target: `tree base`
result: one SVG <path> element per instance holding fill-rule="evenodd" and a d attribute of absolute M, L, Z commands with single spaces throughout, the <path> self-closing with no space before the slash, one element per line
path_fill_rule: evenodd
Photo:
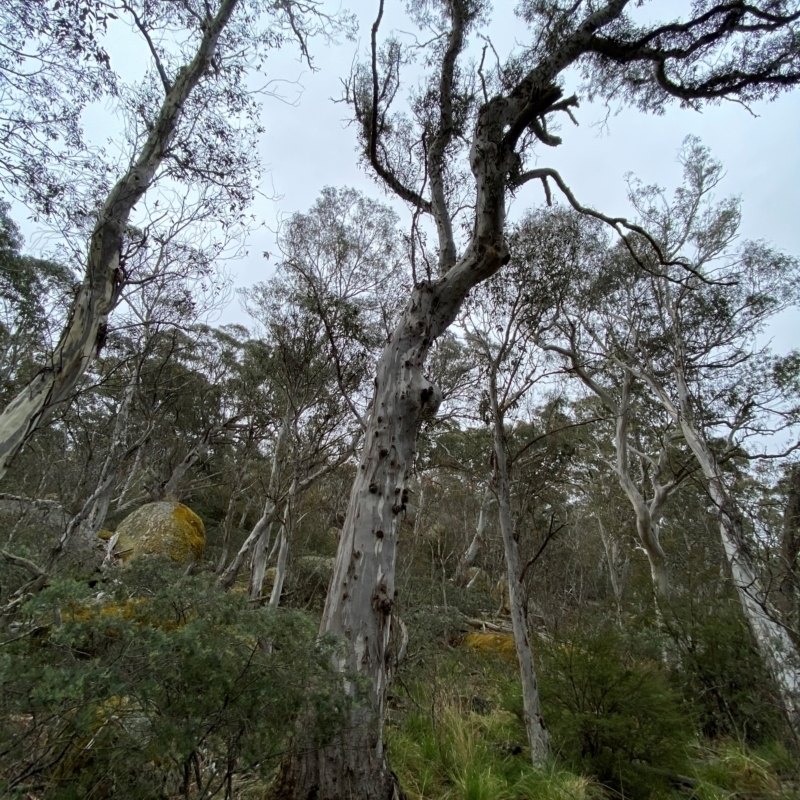
<path fill-rule="evenodd" d="M 280 766 L 274 781 L 266 795 L 264 800 L 407 800 L 395 774 L 389 767 L 383 754 L 377 755 L 378 748 L 375 743 L 360 742 L 361 747 L 351 741 L 323 747 L 296 752 L 286 758 Z"/>

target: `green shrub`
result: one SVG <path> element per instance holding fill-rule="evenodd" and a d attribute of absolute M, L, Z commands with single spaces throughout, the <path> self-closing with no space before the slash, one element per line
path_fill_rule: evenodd
<path fill-rule="evenodd" d="M 542 646 L 541 692 L 545 719 L 550 728 L 557 753 L 575 768 L 592 775 L 626 796 L 648 798 L 660 786 L 666 789 L 670 772 L 686 768 L 686 747 L 693 737 L 690 719 L 681 697 L 671 686 L 660 664 L 640 655 L 633 640 L 624 637 L 615 629 L 609 628 L 592 634 L 578 634 Z"/>
<path fill-rule="evenodd" d="M 665 626 L 673 641 L 680 660 L 680 669 L 673 670 L 673 680 L 692 709 L 699 729 L 707 738 L 731 737 L 756 745 L 781 736 L 785 731 L 785 725 L 771 680 L 764 667 L 742 613 L 740 604 L 735 597 L 699 603 L 692 597 L 675 598 L 664 612 Z"/>
<path fill-rule="evenodd" d="M 163 798 L 181 791 L 187 796 L 209 796 L 223 787 L 227 793 L 242 778 L 266 780 L 278 755 L 284 751 L 297 713 L 309 703 L 316 714 L 315 729 L 332 733 L 345 709 L 331 665 L 331 642 L 316 642 L 316 624 L 299 613 L 247 609 L 243 598 L 220 592 L 208 576 L 186 577 L 178 567 L 159 559 L 146 559 L 144 564 L 132 566 L 101 600 L 90 595 L 89 586 L 70 581 L 54 585 L 30 602 L 14 638 L 0 649 L 0 794 L 5 797 L 35 797 L 45 800 L 112 797 L 124 800 Z M 54 608 L 60 610 L 61 625 L 53 625 Z"/>

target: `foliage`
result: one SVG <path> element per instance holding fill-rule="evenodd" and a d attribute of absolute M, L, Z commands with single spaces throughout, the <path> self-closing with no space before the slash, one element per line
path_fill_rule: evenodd
<path fill-rule="evenodd" d="M 681 668 L 673 672 L 673 681 L 693 710 L 698 730 L 709 739 L 727 736 L 749 743 L 761 743 L 784 735 L 784 722 L 775 690 L 756 649 L 751 633 L 746 627 L 738 600 L 732 597 L 702 602 L 690 596 L 674 598 L 665 610 L 665 626 L 679 654 Z"/>
<path fill-rule="evenodd" d="M 660 664 L 649 658 L 635 640 L 608 627 L 598 631 L 584 632 L 579 630 L 554 640 L 543 647 L 541 678 L 542 700 L 557 750 L 574 767 L 585 771 L 630 797 L 648 797 L 650 789 L 663 781 L 656 769 L 681 771 L 686 765 L 685 749 L 694 734 L 685 708 Z"/>
<path fill-rule="evenodd" d="M 601 797 L 600 788 L 591 780 L 564 769 L 553 767 L 540 771 L 533 768 L 527 758 L 509 737 L 515 736 L 524 740 L 524 730 L 519 729 L 513 716 L 503 711 L 482 715 L 463 709 L 451 699 L 436 707 L 434 716 L 424 711 L 411 712 L 397 728 L 389 729 L 388 745 L 392 763 L 410 800 L 422 800 L 426 798 L 452 798 L 458 800 L 589 800 Z"/>
<path fill-rule="evenodd" d="M 739 800 L 788 800 L 797 796 L 799 771 L 797 761 L 781 745 L 771 744 L 753 751 L 743 744 L 729 740 L 723 740 L 703 748 L 698 752 L 699 760 L 695 770 L 699 782 L 693 793 L 696 800 L 720 800 L 733 797 Z"/>
<path fill-rule="evenodd" d="M 224 594 L 204 576 L 190 577 L 168 562 L 151 558 L 129 567 L 98 596 L 74 580 L 56 583 L 29 603 L 16 640 L 3 648 L 0 664 L 0 742 L 0 783 L 4 796 L 55 798 L 111 797 L 120 798 L 158 798 L 182 788 L 186 796 L 207 796 L 238 781 L 243 774 L 254 773 L 266 779 L 283 750 L 300 707 L 310 708 L 319 736 L 332 731 L 344 708 L 331 672 L 332 643 L 315 641 L 315 624 L 296 612 L 249 611 L 237 594 Z M 55 609 L 62 623 L 52 623 Z"/>

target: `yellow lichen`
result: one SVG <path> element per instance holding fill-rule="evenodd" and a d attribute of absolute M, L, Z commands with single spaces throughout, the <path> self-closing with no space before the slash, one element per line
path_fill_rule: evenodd
<path fill-rule="evenodd" d="M 513 635 L 509 633 L 489 632 L 472 632 L 464 638 L 464 645 L 483 654 L 490 654 L 497 655 L 513 663 L 517 662 L 516 650 Z"/>
<path fill-rule="evenodd" d="M 195 560 L 201 559 L 203 555 L 205 544 L 205 530 L 203 521 L 196 513 L 186 506 L 180 503 L 176 503 L 173 513 L 173 517 L 184 527 L 187 535 L 187 543 L 193 553 Z"/>

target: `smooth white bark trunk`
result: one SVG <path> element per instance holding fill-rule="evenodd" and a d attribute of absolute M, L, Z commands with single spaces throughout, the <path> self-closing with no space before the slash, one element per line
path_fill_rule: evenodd
<path fill-rule="evenodd" d="M 484 492 L 475 533 L 468 547 L 459 560 L 454 578 L 455 586 L 466 586 L 469 580 L 469 571 L 485 541 L 485 537 L 489 521 L 489 510 L 494 500 L 490 486 L 486 485 Z"/>
<path fill-rule="evenodd" d="M 219 582 L 226 590 L 233 585 L 249 554 L 254 553 L 251 562 L 251 575 L 250 586 L 253 582 L 252 574 L 266 569 L 266 554 L 271 534 L 272 523 L 276 513 L 275 501 L 279 491 L 282 459 L 289 434 L 289 411 L 286 412 L 279 428 L 274 447 L 270 476 L 264 508 L 261 516 L 256 522 L 252 530 L 229 565 L 220 573 Z M 263 585 L 263 572 L 262 572 L 259 586 Z"/>
<path fill-rule="evenodd" d="M 779 623 L 779 614 L 764 589 L 743 531 L 740 512 L 727 488 L 715 457 L 704 438 L 688 420 L 682 418 L 681 427 L 688 444 L 697 459 L 708 485 L 709 493 L 718 510 L 722 543 L 736 590 L 762 658 L 780 693 L 789 723 L 796 737 L 800 740 L 800 653 L 784 626 Z"/>
<path fill-rule="evenodd" d="M 223 0 L 218 12 L 204 27 L 202 37 L 192 60 L 179 71 L 166 95 L 148 136 L 129 169 L 114 186 L 105 200 L 90 238 L 84 279 L 56 348 L 44 366 L 28 385 L 11 400 L 0 415 L 0 479 L 4 475 L 13 459 L 25 442 L 56 406 L 69 398 L 82 374 L 95 356 L 102 338 L 101 331 L 117 301 L 124 279 L 119 265 L 123 242 L 131 211 L 149 188 L 173 141 L 186 100 L 208 69 L 216 50 L 219 37 L 239 0 Z"/>
<path fill-rule="evenodd" d="M 524 721 L 533 764 L 538 766 L 547 763 L 551 757 L 548 731 L 543 720 L 525 607 L 523 587 L 520 581 L 521 569 L 518 546 L 511 509 L 511 491 L 503 426 L 503 416 L 498 405 L 495 375 L 491 374 L 489 391 L 493 415 L 494 433 L 494 480 L 498 503 L 498 514 L 506 561 L 509 607 L 522 687 Z"/>

